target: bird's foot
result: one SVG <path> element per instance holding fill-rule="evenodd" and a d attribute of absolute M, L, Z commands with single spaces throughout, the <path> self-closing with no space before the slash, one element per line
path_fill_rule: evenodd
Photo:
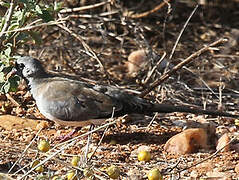
<path fill-rule="evenodd" d="M 75 133 L 81 129 L 81 127 L 78 127 L 74 129 L 70 132 L 65 135 L 64 135 L 59 136 L 55 139 L 61 143 L 62 142 L 64 142 L 72 138 Z"/>

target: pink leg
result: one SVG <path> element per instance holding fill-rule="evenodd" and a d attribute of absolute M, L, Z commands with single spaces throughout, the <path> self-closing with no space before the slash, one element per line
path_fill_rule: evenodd
<path fill-rule="evenodd" d="M 81 127 L 76 127 L 76 128 L 72 130 L 72 131 L 65 135 L 62 135 L 56 138 L 56 140 L 60 140 L 58 141 L 62 142 L 66 141 L 72 138 L 75 133 L 81 129 Z"/>

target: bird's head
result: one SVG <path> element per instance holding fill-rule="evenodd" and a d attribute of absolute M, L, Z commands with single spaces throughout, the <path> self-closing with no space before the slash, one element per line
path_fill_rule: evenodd
<path fill-rule="evenodd" d="M 18 58 L 15 64 L 17 72 L 18 75 L 28 80 L 35 79 L 42 77 L 46 75 L 46 73 L 42 65 L 39 60 L 36 59 L 28 56 L 26 56 Z"/>

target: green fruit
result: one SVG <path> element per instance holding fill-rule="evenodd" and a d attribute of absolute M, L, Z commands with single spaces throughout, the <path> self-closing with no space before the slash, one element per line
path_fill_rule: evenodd
<path fill-rule="evenodd" d="M 146 161 L 146 162 L 150 160 L 151 159 L 151 155 L 150 152 L 146 151 L 140 151 L 138 154 L 138 160 L 141 161 Z"/>
<path fill-rule="evenodd" d="M 107 173 L 109 177 L 113 179 L 117 179 L 120 175 L 120 170 L 117 166 L 113 165 L 112 165 L 108 168 L 107 169 Z"/>
<path fill-rule="evenodd" d="M 148 174 L 148 180 L 163 180 L 162 175 L 161 175 L 159 170 L 156 168 L 151 170 L 150 170 Z"/>
<path fill-rule="evenodd" d="M 41 140 L 38 145 L 38 149 L 43 152 L 45 152 L 49 151 L 50 147 L 50 146 L 49 142 L 45 140 Z"/>

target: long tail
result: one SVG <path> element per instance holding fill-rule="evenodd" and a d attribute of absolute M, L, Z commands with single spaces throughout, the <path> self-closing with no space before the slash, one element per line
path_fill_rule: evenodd
<path fill-rule="evenodd" d="M 152 103 L 146 100 L 126 93 L 115 91 L 111 91 L 110 95 L 116 99 L 122 106 L 122 109 L 116 112 L 115 111 L 115 116 L 121 116 L 128 113 L 129 113 L 150 114 L 154 112 L 164 113 L 179 112 L 183 112 L 195 114 L 205 114 L 215 116 L 223 116 L 228 117 L 239 118 L 239 115 L 234 115 L 229 113 L 218 111 L 211 110 L 195 109 L 185 106 L 177 106 L 166 104 L 162 104 Z"/>
<path fill-rule="evenodd" d="M 198 109 L 194 109 L 189 107 L 183 106 L 178 106 L 163 104 L 154 104 L 151 110 L 149 111 L 156 112 L 166 113 L 177 112 L 183 112 L 195 114 L 204 114 L 216 116 L 223 116 L 228 117 L 239 118 L 239 115 L 234 115 L 229 113 L 218 111 L 206 110 Z"/>

